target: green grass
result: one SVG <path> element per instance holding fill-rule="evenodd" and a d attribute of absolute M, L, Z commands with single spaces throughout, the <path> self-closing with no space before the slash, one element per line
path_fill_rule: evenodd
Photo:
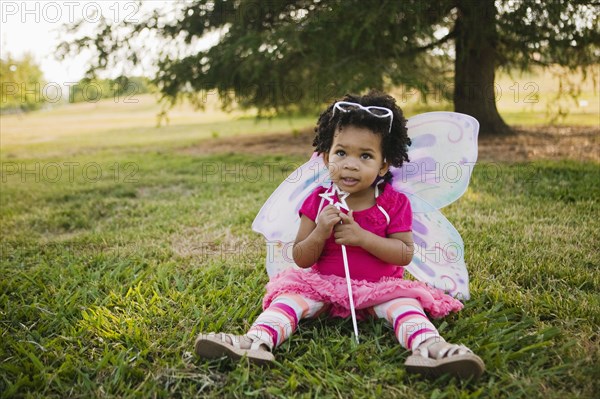
<path fill-rule="evenodd" d="M 115 103 L 111 100 L 103 100 L 96 103 L 78 103 L 49 110 L 21 115 L 7 115 L 0 119 L 2 155 L 4 159 L 54 156 L 62 158 L 84 154 L 88 155 L 102 151 L 130 151 L 139 147 L 161 150 L 195 144 L 200 140 L 267 133 L 287 133 L 309 127 L 315 123 L 315 116 L 305 117 L 281 117 L 257 120 L 252 112 L 235 112 L 228 114 L 220 110 L 216 104 L 207 103 L 205 112 L 196 112 L 189 104 L 180 104 L 169 111 L 169 123 L 157 127 L 157 115 L 161 109 L 152 95 L 140 95 L 135 103 Z"/>
<path fill-rule="evenodd" d="M 241 118 L 228 122 L 219 114 L 197 114 L 198 121 L 176 120 L 164 130 L 144 129 L 146 111 L 128 112 L 133 120 L 115 121 L 126 110 L 117 108 L 102 125 L 69 125 L 73 108 L 17 119 L 3 118 L 0 205 L 2 243 L 0 261 L 0 397 L 305 397 L 524 398 L 593 397 L 600 389 L 600 297 L 600 211 L 599 164 L 573 161 L 482 164 L 476 167 L 470 188 L 460 201 L 443 210 L 464 237 L 472 298 L 461 313 L 434 322 L 448 341 L 465 343 L 485 360 L 488 372 L 477 382 L 461 382 L 444 377 L 432 381 L 405 373 L 403 363 L 408 353 L 398 346 L 390 329 L 377 319 L 360 323 L 361 345 L 353 343 L 351 321 L 325 318 L 303 322 L 294 336 L 275 351 L 277 362 L 270 370 L 226 360 L 206 362 L 193 356 L 193 342 L 198 332 L 223 331 L 242 334 L 259 314 L 266 274 L 264 267 L 264 240 L 250 230 L 250 223 L 270 193 L 302 159 L 274 154 L 261 156 L 232 154 L 193 156 L 178 149 L 212 139 L 213 123 L 219 123 L 221 135 L 245 134 L 246 130 L 288 131 L 305 122 L 278 120 L 260 126 Z M 260 180 L 255 178 L 255 165 L 262 165 Z M 52 141 L 40 141 L 46 134 L 56 136 Z"/>

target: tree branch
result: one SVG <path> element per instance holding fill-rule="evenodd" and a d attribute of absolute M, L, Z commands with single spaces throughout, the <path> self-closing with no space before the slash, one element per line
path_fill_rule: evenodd
<path fill-rule="evenodd" d="M 398 54 L 398 56 L 404 56 L 413 55 L 427 51 L 447 42 L 448 41 L 456 37 L 456 30 L 454 29 L 448 33 L 448 34 L 436 41 L 429 44 L 425 46 L 417 47 L 412 48 Z"/>

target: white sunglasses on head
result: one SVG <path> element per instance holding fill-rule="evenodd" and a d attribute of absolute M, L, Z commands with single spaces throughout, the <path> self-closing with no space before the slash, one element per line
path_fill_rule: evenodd
<path fill-rule="evenodd" d="M 389 109 L 384 107 L 374 106 L 363 106 L 357 103 L 344 101 L 339 101 L 334 104 L 332 117 L 335 114 L 336 110 L 341 110 L 340 111 L 345 113 L 358 110 L 363 110 L 378 118 L 390 118 L 389 133 L 391 130 L 393 119 L 393 112 Z"/>

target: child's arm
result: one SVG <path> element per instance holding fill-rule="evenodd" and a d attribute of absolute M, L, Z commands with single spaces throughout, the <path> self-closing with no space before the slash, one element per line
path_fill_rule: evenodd
<path fill-rule="evenodd" d="M 293 258 L 295 263 L 302 268 L 307 268 L 315 264 L 322 252 L 325 245 L 325 241 L 329 238 L 335 225 L 341 221 L 339 210 L 331 205 L 329 205 L 323 209 L 319 215 L 316 223 L 303 214 L 301 217 L 300 227 L 293 247 Z"/>
<path fill-rule="evenodd" d="M 361 227 L 354 220 L 351 212 L 347 215 L 341 214 L 342 224 L 335 227 L 335 235 L 336 243 L 354 246 L 359 246 L 378 258 L 387 263 L 402 266 L 408 265 L 412 259 L 414 251 L 414 244 L 412 232 L 404 232 L 394 233 L 386 237 L 381 237 L 366 230 Z"/>

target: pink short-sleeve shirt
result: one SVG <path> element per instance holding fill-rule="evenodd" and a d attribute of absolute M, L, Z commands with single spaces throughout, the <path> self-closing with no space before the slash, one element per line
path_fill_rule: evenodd
<path fill-rule="evenodd" d="M 382 188 L 382 192 L 376 200 L 377 204 L 370 208 L 360 211 L 355 211 L 353 215 L 355 220 L 362 228 L 382 237 L 386 237 L 396 232 L 407 232 L 412 230 L 412 212 L 409 200 L 404 194 L 396 192 L 387 182 Z M 384 262 L 360 247 L 347 246 L 347 251 L 350 276 L 353 280 L 378 281 L 385 277 L 402 278 L 404 268 Z M 341 245 L 336 244 L 333 234 L 327 240 L 321 256 L 312 268 L 322 274 L 345 277 Z M 320 205 L 323 209 L 327 204 L 327 200 L 321 205 L 322 198 L 318 195 L 328 190 L 324 187 L 318 187 L 307 197 L 299 211 L 300 215 L 304 215 L 315 222 Z M 388 215 L 390 220 L 389 225 L 384 214 L 376 205 L 380 205 Z"/>

